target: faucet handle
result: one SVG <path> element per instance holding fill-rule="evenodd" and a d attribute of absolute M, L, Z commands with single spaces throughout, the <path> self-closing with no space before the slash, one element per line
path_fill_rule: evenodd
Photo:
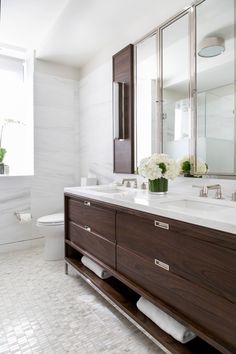
<path fill-rule="evenodd" d="M 221 185 L 219 184 L 214 184 L 216 185 L 211 185 L 207 186 L 207 189 L 210 190 L 216 190 L 215 198 L 218 199 L 223 199 Z"/>
<path fill-rule="evenodd" d="M 215 190 L 220 189 L 221 189 L 221 185 L 219 184 L 215 184 L 213 185 L 208 185 L 207 188 L 209 190 L 213 189 L 211 190 L 217 189 Z"/>
<path fill-rule="evenodd" d="M 146 190 L 147 188 L 147 186 L 145 182 L 144 181 L 141 185 L 141 189 Z"/>
<path fill-rule="evenodd" d="M 137 178 L 124 178 L 122 181 L 122 185 L 124 185 L 126 187 L 131 187 L 131 183 L 136 183 L 137 185 Z"/>
<path fill-rule="evenodd" d="M 215 196 L 216 199 L 224 199 L 222 193 L 222 191 L 221 186 L 218 188 L 217 188 Z"/>
<path fill-rule="evenodd" d="M 200 188 L 199 196 L 202 197 L 208 197 L 208 190 L 206 186 L 204 185 L 192 185 L 193 188 Z"/>
<path fill-rule="evenodd" d="M 236 201 L 236 192 L 235 190 L 232 194 L 232 201 Z"/>

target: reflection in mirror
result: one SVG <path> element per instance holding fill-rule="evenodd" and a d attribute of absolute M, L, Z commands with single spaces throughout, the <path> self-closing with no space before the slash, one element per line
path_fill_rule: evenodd
<path fill-rule="evenodd" d="M 180 159 L 189 155 L 190 131 L 190 111 L 189 88 L 190 75 L 189 72 L 189 15 L 188 13 L 170 24 L 168 26 L 161 30 L 162 40 L 162 119 L 162 136 L 163 152 L 175 159 Z"/>
<path fill-rule="evenodd" d="M 125 108 L 124 110 L 125 83 L 121 82 L 113 82 L 113 116 L 114 134 L 113 132 L 114 139 L 118 139 L 121 140 L 125 139 Z"/>
<path fill-rule="evenodd" d="M 136 161 L 138 167 L 142 158 L 152 155 L 151 154 L 158 151 L 158 142 L 156 104 L 157 96 L 157 37 L 155 33 L 153 36 L 149 37 L 137 45 L 136 50 L 136 137 L 137 141 L 136 148 Z"/>
<path fill-rule="evenodd" d="M 197 6 L 196 10 L 197 46 L 197 158 L 205 161 L 208 165 L 210 173 L 221 174 L 235 174 L 235 103 L 235 88 L 234 84 L 235 78 L 234 36 L 235 10 L 234 0 L 207 0 Z"/>

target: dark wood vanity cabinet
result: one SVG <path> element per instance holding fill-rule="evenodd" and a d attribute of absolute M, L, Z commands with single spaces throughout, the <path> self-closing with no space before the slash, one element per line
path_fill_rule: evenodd
<path fill-rule="evenodd" d="M 66 212 L 67 218 L 66 229 L 67 231 L 66 236 L 69 241 L 83 252 L 91 255 L 109 266 L 115 268 L 115 212 L 101 206 L 93 202 L 81 199 L 68 198 L 66 202 Z"/>
<path fill-rule="evenodd" d="M 175 275 L 183 278 L 199 286 L 207 289 L 219 296 L 236 303 L 236 243 L 233 235 L 213 230 L 206 229 L 206 228 L 152 215 L 143 216 L 143 213 L 139 215 L 131 215 L 127 213 L 118 212 L 116 221 L 117 244 L 121 247 L 135 253 L 150 262 L 155 267 L 158 260 L 168 265 L 169 272 Z M 161 228 L 159 222 L 163 224 Z M 168 229 L 162 228 L 166 226 Z"/>
<path fill-rule="evenodd" d="M 116 217 L 115 211 L 102 206 L 97 203 L 92 202 L 85 199 L 72 199 L 71 197 L 68 201 L 68 214 L 71 221 L 79 225 L 84 228 L 89 227 L 91 232 L 92 232 L 103 237 L 109 241 L 115 242 L 115 215 Z"/>
<path fill-rule="evenodd" d="M 91 200 L 66 196 L 65 200 L 66 226 L 65 231 L 66 243 L 84 254 L 90 255 L 95 260 L 107 267 L 115 278 L 119 279 L 139 295 L 144 295 L 155 304 L 165 310 L 178 320 L 190 326 L 198 336 L 212 345 L 223 353 L 236 353 L 236 236 L 231 234 L 138 211 Z M 198 342 L 193 342 L 187 352 L 181 344 L 176 352 L 172 344 L 173 353 L 216 353 L 216 349 L 201 349 L 195 350 L 194 345 Z"/>
<path fill-rule="evenodd" d="M 117 271 L 128 277 L 153 295 L 169 304 L 186 316 L 191 322 L 196 324 L 200 329 L 210 337 L 219 339 L 222 345 L 236 348 L 236 241 L 233 235 L 216 231 L 193 225 L 152 215 L 145 215 L 141 213 L 134 215 L 123 212 L 118 212 L 116 225 L 117 235 Z"/>

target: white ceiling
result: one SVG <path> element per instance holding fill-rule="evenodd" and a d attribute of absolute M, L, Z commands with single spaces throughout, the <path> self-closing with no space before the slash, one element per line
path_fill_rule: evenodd
<path fill-rule="evenodd" d="M 2 0 L 2 12 L 0 28 L 0 43 L 28 48 L 36 49 L 36 55 L 38 58 L 76 67 L 80 67 L 84 65 L 100 51 L 116 42 L 124 45 L 134 42 L 158 25 L 191 3 L 191 0 L 179 0 L 175 1 L 171 0 Z"/>

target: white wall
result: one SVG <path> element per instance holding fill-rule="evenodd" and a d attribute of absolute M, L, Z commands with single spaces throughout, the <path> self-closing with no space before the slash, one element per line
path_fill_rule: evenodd
<path fill-rule="evenodd" d="M 31 224 L 18 225 L 14 212 L 18 210 L 30 209 L 31 189 L 31 185 L 32 181 L 31 177 L 0 177 L 0 252 L 2 244 L 6 244 L 23 240 L 27 240 L 31 238 Z M 4 250 L 7 248 L 5 246 Z"/>
<path fill-rule="evenodd" d="M 10 249 L 29 246 L 32 242 L 22 242 L 26 240 L 33 240 L 39 236 L 38 230 L 35 226 L 35 220 L 40 216 L 50 213 L 63 210 L 63 187 L 78 185 L 79 179 L 78 127 L 78 83 L 77 79 L 79 74 L 72 69 L 47 63 L 36 62 L 34 81 L 34 111 L 35 151 L 34 155 L 35 159 L 35 175 L 31 177 L 0 177 L 0 252 Z M 31 210 L 33 217 L 32 222 L 27 224 L 19 224 L 14 214 L 15 211 L 20 211 L 26 209 Z M 75 76 L 75 80 L 71 78 Z"/>
<path fill-rule="evenodd" d="M 113 178 L 113 146 L 112 123 L 112 62 L 111 59 L 80 80 L 79 93 L 79 124 L 80 130 L 79 137 L 80 157 L 81 155 L 80 168 L 81 176 L 85 176 L 88 174 L 95 174 L 98 178 L 100 183 L 105 183 L 110 182 Z"/>

